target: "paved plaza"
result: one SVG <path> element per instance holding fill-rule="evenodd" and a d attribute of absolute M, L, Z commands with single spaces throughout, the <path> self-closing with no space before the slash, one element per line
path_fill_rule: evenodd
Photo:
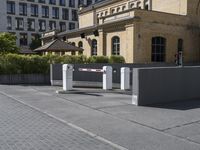
<path fill-rule="evenodd" d="M 38 86 L 18 86 L 0 85 L 0 150 L 200 150 L 200 101 L 196 100 L 192 100 L 179 103 L 172 103 L 161 105 L 155 105 L 147 107 L 139 107 L 131 105 L 131 95 L 117 92 L 115 93 L 105 93 L 100 90 L 80 89 L 80 92 L 65 94 L 56 94 L 56 90 L 60 90 L 62 87 Z"/>

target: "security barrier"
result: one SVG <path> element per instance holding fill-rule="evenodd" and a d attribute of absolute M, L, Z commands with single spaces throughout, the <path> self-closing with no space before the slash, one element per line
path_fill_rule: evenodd
<path fill-rule="evenodd" d="M 121 83 L 120 81 L 121 85 L 120 83 L 121 86 L 121 90 L 129 90 L 130 88 L 130 68 L 126 67 L 122 67 L 121 70 L 121 81 L 120 79 Z"/>
<path fill-rule="evenodd" d="M 199 93 L 200 85 L 200 66 L 186 66 L 182 67 L 170 67 L 148 68 L 134 68 L 133 71 L 133 78 L 132 99 L 132 104 L 137 105 L 150 105 L 158 103 L 160 104 L 162 103 L 166 103 L 176 101 L 195 100 L 199 100 L 200 96 L 200 91 Z"/>
<path fill-rule="evenodd" d="M 64 64 L 63 67 L 63 90 L 66 91 L 72 90 L 73 84 L 72 86 L 73 82 L 73 66 L 69 64 Z"/>
<path fill-rule="evenodd" d="M 110 66 L 103 66 L 103 68 L 101 69 L 82 68 L 79 68 L 78 71 L 85 72 L 90 72 L 103 73 L 103 89 L 106 90 L 111 90 L 112 88 L 112 67 Z M 73 66 L 69 64 L 64 64 L 63 67 L 63 90 L 65 91 L 69 91 L 73 89 Z"/>

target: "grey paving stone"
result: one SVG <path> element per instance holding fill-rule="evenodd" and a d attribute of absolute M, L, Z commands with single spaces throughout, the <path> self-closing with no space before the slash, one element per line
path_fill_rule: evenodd
<path fill-rule="evenodd" d="M 199 144 L 180 137 L 175 136 L 170 133 L 166 133 L 160 130 L 190 122 L 194 120 L 198 120 L 200 118 L 198 114 L 200 110 L 197 108 L 183 110 L 177 109 L 170 109 L 155 107 L 135 107 L 131 105 L 109 105 L 111 104 L 106 105 L 106 100 L 111 101 L 115 99 L 118 101 L 123 100 L 123 95 L 119 96 L 119 97 L 104 95 L 105 104 L 101 109 L 101 104 L 94 105 L 92 102 L 92 97 L 81 95 L 65 95 L 64 99 L 56 96 L 54 92 L 55 88 L 53 87 L 46 87 L 41 87 L 29 86 L 26 87 L 22 86 L 0 86 L 0 90 L 9 95 L 12 96 L 25 103 L 38 108 L 40 111 L 45 112 L 54 116 L 72 123 L 84 129 L 101 136 L 112 142 L 132 150 L 199 150 L 200 148 Z M 59 139 L 60 144 L 64 142 L 55 134 L 52 131 L 51 134 L 46 134 L 38 138 L 48 145 L 52 145 L 51 140 L 54 139 Z M 32 133 L 39 128 L 35 127 L 31 132 L 24 132 L 23 134 L 28 135 L 27 138 L 32 138 Z M 65 140 L 69 142 L 65 145 L 69 145 L 68 149 L 74 149 L 70 146 L 73 145 L 75 140 L 70 141 L 70 139 Z M 51 124 L 45 128 L 43 128 L 42 133 L 46 133 L 45 130 L 49 130 L 52 128 Z M 49 122 L 41 116 L 38 122 L 44 123 Z M 79 102 L 80 98 L 81 99 L 90 104 L 83 105 Z M 99 99 L 93 96 L 94 101 L 99 102 Z M 30 120 L 28 122 L 30 126 L 35 123 Z M 83 144 L 83 140 L 82 140 L 75 149 Z M 85 144 L 85 150 L 91 144 Z M 128 117 L 134 117 L 133 121 Z M 65 136 L 60 133 L 60 137 Z M 97 145 L 96 141 L 91 141 Z M 67 133 L 67 130 L 61 133 Z M 100 146 L 99 147 L 103 150 L 105 149 Z M 86 99 L 90 97 L 90 101 Z M 34 118 L 34 114 L 30 117 Z M 153 130 L 151 126 L 155 127 Z M 88 139 L 86 143 L 90 142 Z M 25 118 L 23 117 L 19 119 Z"/>
<path fill-rule="evenodd" d="M 99 150 L 106 149 L 113 150 L 117 148 L 115 148 L 82 132 L 75 129 L 44 114 L 24 105 L 5 96 L 0 95 L 0 150 L 31 150 L 65 150 L 70 149 L 79 150 L 83 149 L 92 150 Z"/>
<path fill-rule="evenodd" d="M 195 142 L 200 143 L 200 124 L 198 123 L 193 123 L 191 124 L 185 125 L 178 127 L 167 130 L 165 132 L 169 133 L 173 135 L 187 139 L 188 139 Z"/>
<path fill-rule="evenodd" d="M 126 106 L 121 106 L 106 108 L 102 108 L 101 110 L 105 112 L 124 119 L 124 120 L 128 120 L 133 122 L 137 122 L 144 125 L 160 130 L 163 130 L 185 124 L 198 121 L 200 120 L 200 115 L 199 117 L 200 112 L 200 108 L 188 109 L 184 110 L 178 109 L 163 108 L 155 107 L 140 107 L 129 105 L 124 105 Z"/>

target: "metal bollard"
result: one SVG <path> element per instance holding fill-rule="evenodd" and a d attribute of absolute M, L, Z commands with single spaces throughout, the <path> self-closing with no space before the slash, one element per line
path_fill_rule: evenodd
<path fill-rule="evenodd" d="M 112 88 L 112 67 L 110 66 L 103 66 L 103 89 L 106 90 L 111 90 Z"/>
<path fill-rule="evenodd" d="M 63 67 L 63 90 L 66 91 L 72 90 L 73 75 L 73 66 L 69 64 L 64 64 Z"/>
<path fill-rule="evenodd" d="M 129 90 L 130 88 L 130 68 L 126 67 L 122 67 L 121 70 L 121 90 Z"/>

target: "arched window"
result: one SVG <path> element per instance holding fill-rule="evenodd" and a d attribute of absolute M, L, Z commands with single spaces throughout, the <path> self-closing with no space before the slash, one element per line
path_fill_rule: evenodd
<path fill-rule="evenodd" d="M 130 6 L 130 8 L 134 8 L 135 6 L 133 2 Z"/>
<path fill-rule="evenodd" d="M 99 19 L 100 21 L 99 16 L 101 15 L 97 14 L 97 19 L 96 17 L 97 21 L 97 24 L 99 24 Z"/>
<path fill-rule="evenodd" d="M 148 0 L 145 0 L 144 3 L 144 8 L 145 10 L 149 10 L 149 4 Z"/>
<path fill-rule="evenodd" d="M 120 55 L 120 38 L 117 36 L 116 36 L 112 38 L 112 55 Z"/>
<path fill-rule="evenodd" d="M 79 41 L 78 46 L 79 48 L 83 48 L 83 44 L 82 41 Z"/>
<path fill-rule="evenodd" d="M 71 51 L 71 55 L 76 55 L 76 52 L 75 51 Z M 71 45 L 76 46 L 75 42 L 72 42 Z"/>
<path fill-rule="evenodd" d="M 79 41 L 78 46 L 79 48 L 83 48 L 83 42 L 81 41 Z M 83 51 L 79 51 L 78 54 L 81 55 L 83 54 Z"/>
<path fill-rule="evenodd" d="M 91 56 L 97 55 L 97 40 L 95 39 L 93 39 L 91 45 L 92 43 L 91 48 Z"/>
<path fill-rule="evenodd" d="M 166 39 L 162 37 L 153 37 L 152 40 L 152 62 L 164 62 L 165 60 L 166 44 Z"/>
<path fill-rule="evenodd" d="M 73 51 L 72 50 L 71 55 L 76 55 L 76 53 L 77 52 Z"/>
<path fill-rule="evenodd" d="M 127 6 L 122 6 L 122 11 L 125 11 L 126 7 Z"/>
<path fill-rule="evenodd" d="M 115 13 L 115 9 L 112 9 L 111 12 L 111 14 L 114 14 Z"/>
<path fill-rule="evenodd" d="M 105 11 L 105 16 L 108 15 L 108 11 Z"/>
<path fill-rule="evenodd" d="M 120 7 L 118 7 L 116 11 L 119 12 L 120 12 Z"/>
<path fill-rule="evenodd" d="M 137 8 L 141 9 L 141 2 L 137 2 Z"/>
<path fill-rule="evenodd" d="M 76 46 L 75 42 L 72 42 L 71 45 Z"/>
<path fill-rule="evenodd" d="M 178 52 L 182 52 L 183 50 L 183 39 L 178 39 Z"/>

